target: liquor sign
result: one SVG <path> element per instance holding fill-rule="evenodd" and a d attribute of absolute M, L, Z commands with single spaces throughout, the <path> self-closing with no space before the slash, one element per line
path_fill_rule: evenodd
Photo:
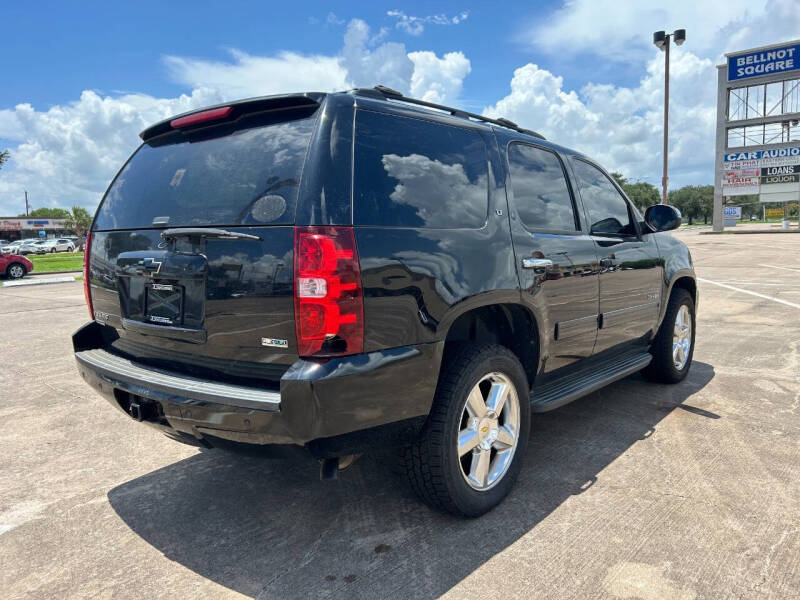
<path fill-rule="evenodd" d="M 800 44 L 794 44 L 728 56 L 727 62 L 728 72 L 728 81 L 732 81 L 778 73 L 789 73 L 800 70 Z"/>
<path fill-rule="evenodd" d="M 795 183 L 800 182 L 800 174 L 789 174 L 787 175 L 774 175 L 762 176 L 760 179 L 761 186 L 790 183 Z M 761 190 L 762 193 L 768 193 L 767 190 Z"/>

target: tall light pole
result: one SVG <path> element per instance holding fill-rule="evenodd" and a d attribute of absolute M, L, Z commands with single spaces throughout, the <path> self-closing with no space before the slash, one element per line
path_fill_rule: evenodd
<path fill-rule="evenodd" d="M 653 34 L 653 43 L 661 50 L 665 52 L 665 90 L 664 113 L 663 152 L 662 202 L 662 204 L 668 204 L 667 190 L 668 184 L 668 126 L 669 104 L 669 76 L 670 38 L 673 38 L 676 45 L 682 45 L 686 38 L 686 33 L 685 29 L 677 29 L 672 34 L 668 34 L 664 31 L 658 31 Z"/>

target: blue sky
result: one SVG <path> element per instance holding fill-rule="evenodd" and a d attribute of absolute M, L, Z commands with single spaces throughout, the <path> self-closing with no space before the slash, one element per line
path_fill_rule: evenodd
<path fill-rule="evenodd" d="M 75 3 L 55 2 L 42 4 L 18 3 L 3 9 L 0 33 L 6 47 L 18 50 L 0 59 L 5 83 L 0 89 L 0 106 L 7 107 L 26 101 L 41 109 L 77 98 L 84 89 L 143 92 L 157 96 L 178 95 L 185 87 L 171 81 L 161 59 L 165 54 L 212 59 L 225 58 L 227 48 L 238 48 L 255 55 L 269 55 L 287 49 L 312 54 L 334 52 L 341 47 L 344 28 L 349 19 L 360 18 L 378 31 L 382 26 L 393 29 L 391 37 L 404 41 L 409 50 L 432 50 L 438 54 L 461 49 L 468 53 L 474 69 L 465 83 L 461 100 L 479 106 L 495 101 L 497 92 L 507 87 L 512 70 L 534 58 L 539 65 L 562 75 L 567 86 L 580 86 L 591 77 L 619 85 L 634 82 L 640 73 L 632 64 L 598 65 L 587 52 L 562 61 L 560 53 L 537 52 L 516 37 L 538 23 L 546 24 L 549 16 L 562 5 L 559 1 L 508 3 L 501 11 L 495 3 L 438 3 L 434 12 L 428 2 L 403 3 L 403 12 L 409 15 L 443 14 L 452 17 L 466 11 L 469 17 L 456 26 L 428 26 L 420 36 L 408 36 L 395 28 L 397 20 L 386 13 L 399 7 L 397 3 L 382 4 L 367 2 L 307 5 L 299 12 L 293 3 L 262 3 L 231 1 L 214 8 L 197 8 L 198 2 L 164 2 L 145 1 L 133 3 L 86 2 L 79 9 Z M 650 33 L 642 30 L 642 37 L 647 39 Z"/>
<path fill-rule="evenodd" d="M 347 3 L 227 2 L 29 2 L 0 4 L 0 37 L 5 51 L 0 55 L 0 147 L 11 150 L 11 160 L 0 172 L 0 215 L 17 214 L 23 190 L 29 190 L 34 206 L 96 206 L 109 180 L 137 144 L 136 133 L 149 123 L 197 106 L 239 97 L 310 89 L 325 90 L 384 83 L 415 95 L 514 120 L 594 156 L 608 167 L 657 185 L 660 179 L 661 109 L 663 105 L 663 56 L 649 42 L 653 30 L 686 27 L 689 41 L 673 54 L 671 184 L 712 183 L 715 97 L 715 67 L 724 52 L 800 37 L 800 15 L 795 0 L 727 0 L 721 12 L 717 3 L 677 0 L 667 3 L 626 0 L 553 0 L 544 2 Z"/>

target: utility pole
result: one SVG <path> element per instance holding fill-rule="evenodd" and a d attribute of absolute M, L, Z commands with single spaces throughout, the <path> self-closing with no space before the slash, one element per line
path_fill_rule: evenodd
<path fill-rule="evenodd" d="M 29 211 L 28 194 L 26 190 L 24 191 L 25 197 L 25 206 L 26 216 L 29 216 Z"/>
<path fill-rule="evenodd" d="M 669 106 L 669 76 L 670 54 L 670 38 L 674 38 L 675 44 L 679 45 L 683 44 L 686 38 L 686 33 L 685 29 L 679 29 L 668 35 L 665 31 L 658 31 L 653 34 L 653 43 L 661 50 L 665 52 L 665 90 L 664 113 L 663 150 L 662 202 L 662 204 L 668 204 L 668 197 L 667 193 L 668 183 L 668 128 Z"/>

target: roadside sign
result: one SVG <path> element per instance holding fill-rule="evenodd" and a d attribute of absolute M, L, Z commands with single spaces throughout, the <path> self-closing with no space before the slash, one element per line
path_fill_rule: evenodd
<path fill-rule="evenodd" d="M 776 208 L 765 208 L 765 216 L 767 219 L 774 218 L 782 218 L 784 215 L 784 210 L 781 206 Z"/>
<path fill-rule="evenodd" d="M 725 206 L 724 209 L 724 217 L 726 220 L 730 219 L 734 219 L 738 220 L 742 218 L 742 210 L 741 206 Z"/>

